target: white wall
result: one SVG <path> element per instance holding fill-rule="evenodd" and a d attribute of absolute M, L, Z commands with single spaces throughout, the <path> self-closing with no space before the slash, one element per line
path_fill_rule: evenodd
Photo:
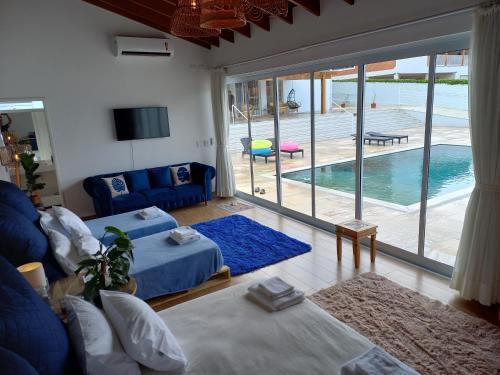
<path fill-rule="evenodd" d="M 355 6 L 351 6 L 340 0 L 321 0 L 321 17 L 316 17 L 298 6 L 294 10 L 294 24 L 290 25 L 278 19 L 271 20 L 271 33 L 252 26 L 252 38 L 250 39 L 236 35 L 236 43 L 222 42 L 222 46 L 211 54 L 211 65 L 227 65 L 267 56 L 316 43 L 330 40 L 404 22 L 463 8 L 475 4 L 479 4 L 482 0 L 376 0 L 356 0 Z M 435 37 L 469 31 L 471 27 L 471 14 L 462 14 L 374 34 L 363 37 L 321 46 L 229 68 L 228 73 L 232 75 L 287 66 L 305 62 L 412 42 Z"/>
<path fill-rule="evenodd" d="M 135 168 L 149 167 L 184 161 L 198 161 L 213 164 L 215 160 L 214 146 L 196 147 L 196 141 L 213 137 L 209 74 L 207 70 L 196 67 L 207 63 L 207 50 L 181 40 L 175 40 L 175 58 L 169 62 L 153 58 L 141 58 L 118 59 L 110 53 L 113 35 L 150 36 L 163 36 L 159 32 L 78 0 L 13 0 L 2 1 L 0 29 L 0 99 L 38 97 L 44 98 L 54 145 L 57 170 L 66 205 L 83 216 L 94 212 L 91 202 L 82 187 L 82 179 L 90 175 L 132 169 L 131 143 L 114 141 L 112 108 L 140 106 L 169 106 L 171 138 L 134 141 Z"/>

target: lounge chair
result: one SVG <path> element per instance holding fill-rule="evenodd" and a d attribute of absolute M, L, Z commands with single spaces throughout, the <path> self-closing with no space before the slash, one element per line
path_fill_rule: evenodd
<path fill-rule="evenodd" d="M 285 147 L 283 148 L 284 143 L 282 145 L 280 148 L 280 152 L 289 154 L 291 160 L 292 158 L 293 160 L 293 155 L 296 153 L 301 153 L 302 157 L 304 157 L 304 151 L 303 149 L 298 147 L 295 149 L 288 149 Z M 275 143 L 275 138 L 268 138 L 269 142 L 270 140 L 272 144 L 271 149 L 274 151 L 276 151 L 276 145 L 275 147 L 276 141 Z"/>
<path fill-rule="evenodd" d="M 376 132 L 367 132 L 368 135 L 376 137 L 386 137 L 394 139 L 397 139 L 399 144 L 401 143 L 401 139 L 406 139 L 406 140 L 408 144 L 408 135 L 399 135 L 387 134 Z"/>
<path fill-rule="evenodd" d="M 276 155 L 274 150 L 271 146 L 272 151 L 270 152 L 265 153 L 261 153 L 258 151 L 252 151 L 251 148 L 251 142 L 249 137 L 245 137 L 240 139 L 241 142 L 243 146 L 242 156 L 243 158 L 245 154 L 252 156 L 254 161 L 256 161 L 256 157 L 263 157 L 265 158 L 265 162 L 267 165 L 268 161 L 268 158 L 273 157 Z M 273 142 L 270 138 L 269 141 Z"/>
<path fill-rule="evenodd" d="M 367 133 L 367 134 L 364 135 L 364 144 L 368 143 L 370 146 L 373 140 L 373 142 L 377 141 L 377 145 L 383 144 L 383 146 L 385 146 L 387 141 L 392 143 L 390 144 L 394 144 L 394 139 L 390 137 L 382 136 L 374 136 Z M 352 135 L 354 141 L 357 138 L 356 134 L 350 134 Z"/>

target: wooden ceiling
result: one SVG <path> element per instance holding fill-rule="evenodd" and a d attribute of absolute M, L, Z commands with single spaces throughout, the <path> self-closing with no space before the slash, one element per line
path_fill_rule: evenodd
<path fill-rule="evenodd" d="M 176 8 L 176 0 L 82 0 L 86 2 L 156 29 L 170 34 L 170 30 L 172 17 Z M 289 24 L 293 24 L 293 11 L 296 6 L 302 8 L 316 16 L 320 16 L 320 0 L 290 0 L 288 3 L 288 12 L 287 16 L 276 17 L 265 13 L 262 18 L 258 20 L 249 20 L 245 26 L 233 29 L 223 29 L 220 35 L 216 37 L 194 38 L 182 38 L 203 47 L 209 49 L 213 46 L 219 47 L 221 38 L 229 42 L 234 43 L 235 38 L 233 34 L 238 33 L 246 37 L 251 38 L 252 27 L 258 27 L 268 32 L 271 30 L 270 23 L 270 18 L 277 18 Z M 342 1 L 350 5 L 354 5 L 354 0 L 335 0 Z"/>

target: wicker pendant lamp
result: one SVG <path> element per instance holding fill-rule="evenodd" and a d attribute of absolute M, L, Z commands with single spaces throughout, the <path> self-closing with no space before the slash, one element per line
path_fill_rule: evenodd
<path fill-rule="evenodd" d="M 244 26 L 246 23 L 244 5 L 241 0 L 200 0 L 201 12 L 200 26 L 203 28 L 214 28 L 218 29 L 227 28 L 236 28 Z"/>
<path fill-rule="evenodd" d="M 171 29 L 172 34 L 181 37 L 210 37 L 219 35 L 221 31 L 220 29 L 210 28 L 200 28 L 200 18 L 201 12 L 199 0 L 178 0 L 177 8 L 173 15 Z"/>
<path fill-rule="evenodd" d="M 277 16 L 286 16 L 288 13 L 288 0 L 244 0 L 243 4 L 246 13 L 251 13 L 256 16 L 257 12 L 254 8 L 256 8 L 261 10 L 266 13 Z"/>

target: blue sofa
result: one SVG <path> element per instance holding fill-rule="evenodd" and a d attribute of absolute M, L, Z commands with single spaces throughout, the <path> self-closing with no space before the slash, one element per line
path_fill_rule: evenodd
<path fill-rule="evenodd" d="M 149 207 L 154 205 L 165 210 L 188 206 L 211 200 L 212 196 L 212 180 L 215 176 L 215 168 L 200 163 L 194 162 L 190 163 L 192 183 L 174 186 L 170 171 L 170 166 L 98 175 L 86 178 L 83 183 L 85 190 L 92 198 L 97 217 L 102 217 Z M 127 183 L 129 194 L 122 195 L 112 198 L 111 193 L 103 178 L 112 177 L 123 174 Z M 183 163 L 171 166 L 187 164 Z"/>

